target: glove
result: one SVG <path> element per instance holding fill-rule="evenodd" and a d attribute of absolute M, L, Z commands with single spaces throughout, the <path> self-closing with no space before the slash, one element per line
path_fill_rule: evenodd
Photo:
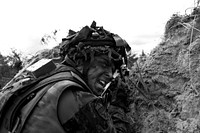
<path fill-rule="evenodd" d="M 109 95 L 110 99 L 110 104 L 121 108 L 125 110 L 123 111 L 128 111 L 129 109 L 129 102 L 128 98 L 129 98 L 127 89 L 128 87 L 121 79 L 119 76 L 110 86 L 108 89 L 109 91 L 110 97 Z"/>

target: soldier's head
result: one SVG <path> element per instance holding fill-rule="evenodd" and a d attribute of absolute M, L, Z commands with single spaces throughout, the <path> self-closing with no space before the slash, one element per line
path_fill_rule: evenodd
<path fill-rule="evenodd" d="M 95 22 L 94 21 L 90 27 L 86 26 L 81 29 L 80 31 L 76 32 L 69 32 L 70 36 L 69 34 L 66 38 L 64 38 L 60 46 L 61 55 L 63 58 L 66 64 L 74 65 L 72 66 L 75 67 L 82 73 L 84 78 L 86 82 L 93 92 L 94 94 L 99 95 L 104 91 L 104 88 L 108 82 L 112 79 L 113 75 L 113 74 L 116 70 L 121 71 L 121 67 L 127 64 L 127 51 L 130 51 L 130 46 L 126 43 L 127 42 L 117 35 L 109 32 L 103 29 L 103 27 L 97 27 Z"/>

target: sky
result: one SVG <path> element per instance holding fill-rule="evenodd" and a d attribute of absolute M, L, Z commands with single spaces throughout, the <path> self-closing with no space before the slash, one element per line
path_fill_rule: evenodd
<path fill-rule="evenodd" d="M 67 31 L 70 29 L 78 31 L 87 24 L 89 27 L 94 19 L 96 21 L 98 26 L 102 26 L 109 31 L 117 34 L 127 41 L 132 48 L 132 51 L 136 53 L 141 53 L 142 50 L 147 53 L 148 53 L 161 42 L 164 32 L 165 24 L 175 12 L 176 13 L 185 14 L 185 10 L 194 7 L 195 0 L 125 0 L 0 0 L 0 54 L 6 55 L 11 52 L 11 48 L 19 51 L 25 54 L 35 54 L 39 50 L 55 46 L 57 44 L 45 45 L 41 45 L 40 40 L 46 34 L 51 34 L 55 30 L 59 31 L 61 38 L 67 35 Z"/>

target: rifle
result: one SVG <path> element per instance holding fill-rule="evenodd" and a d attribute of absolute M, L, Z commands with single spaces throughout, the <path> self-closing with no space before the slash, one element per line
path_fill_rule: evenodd
<path fill-rule="evenodd" d="M 122 84 L 122 82 L 126 82 L 125 77 L 125 76 L 129 76 L 125 74 L 129 74 L 128 69 L 118 69 L 118 71 L 117 71 L 113 74 L 113 78 L 109 83 L 108 82 L 104 88 L 104 90 L 102 94 L 101 93 L 101 97 L 104 97 L 104 102 L 107 109 L 108 109 L 109 106 L 113 99 L 115 99 L 114 101 L 116 100 L 117 92 L 118 94 L 118 89 L 122 89 L 122 88 L 120 88 Z M 125 90 L 123 91 L 127 92 L 127 90 Z M 124 87 L 123 90 L 124 88 L 125 89 Z"/>
<path fill-rule="evenodd" d="M 104 90 L 102 94 L 101 95 L 102 97 L 106 95 L 107 92 L 108 94 L 109 89 L 112 89 L 110 88 L 111 84 L 114 84 L 115 83 L 117 78 L 119 75 L 120 74 L 116 71 L 113 75 L 113 77 L 111 81 L 107 83 L 105 87 L 104 86 Z"/>

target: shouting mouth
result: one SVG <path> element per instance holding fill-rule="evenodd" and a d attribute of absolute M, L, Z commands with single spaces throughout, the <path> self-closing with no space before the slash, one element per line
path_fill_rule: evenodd
<path fill-rule="evenodd" d="M 102 80 L 99 80 L 97 83 L 101 86 L 102 90 L 106 85 L 106 82 Z"/>

